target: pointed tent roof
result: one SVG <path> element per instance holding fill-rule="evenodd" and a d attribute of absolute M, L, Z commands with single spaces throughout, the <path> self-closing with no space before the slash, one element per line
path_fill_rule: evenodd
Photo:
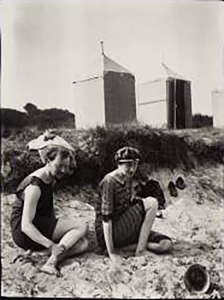
<path fill-rule="evenodd" d="M 77 80 L 72 83 L 75 83 L 90 80 L 96 78 L 103 77 L 104 74 L 109 71 L 119 73 L 125 73 L 132 74 L 131 72 L 124 67 L 119 64 L 107 56 L 103 53 L 101 58 L 96 60 L 89 66 L 88 70 L 85 70 L 85 72 L 83 72 L 83 76 L 82 76 Z"/>
<path fill-rule="evenodd" d="M 179 79 L 182 80 L 186 81 L 190 81 L 190 80 L 183 76 L 179 74 L 174 71 L 163 62 L 162 61 L 161 66 L 159 71 L 159 75 L 157 76 L 153 79 L 148 80 L 140 83 L 138 84 L 142 85 L 159 81 L 169 78 Z"/>
<path fill-rule="evenodd" d="M 114 61 L 104 54 L 103 54 L 104 70 L 104 72 L 113 71 L 113 72 L 122 73 L 131 73 L 131 72 L 119 64 Z"/>
<path fill-rule="evenodd" d="M 164 64 L 166 63 L 162 62 L 162 67 L 164 68 L 166 77 L 171 77 L 173 78 L 186 80 L 186 78 L 185 78 L 181 75 L 177 73 L 172 70 L 166 65 Z"/>

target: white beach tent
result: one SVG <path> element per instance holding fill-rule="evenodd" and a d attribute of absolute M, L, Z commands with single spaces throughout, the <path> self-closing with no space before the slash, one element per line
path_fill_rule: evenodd
<path fill-rule="evenodd" d="M 213 126 L 217 128 L 224 128 L 224 91 L 220 90 L 216 90 L 212 92 L 212 99 L 213 117 Z"/>
<path fill-rule="evenodd" d="M 114 61 L 103 53 L 102 53 L 101 57 L 94 62 L 91 67 L 91 71 L 87 73 L 84 78 L 80 78 L 73 82 L 74 98 L 74 109 L 76 121 L 76 128 L 85 128 L 100 125 L 117 124 L 125 122 L 130 122 L 136 120 L 136 109 L 135 86 L 135 78 L 133 74 L 125 68 Z"/>
<path fill-rule="evenodd" d="M 153 80 L 142 83 L 137 85 L 137 117 L 140 122 L 146 123 L 154 127 L 165 127 L 173 129 L 186 128 L 190 128 L 192 125 L 191 94 L 191 82 L 182 76 L 173 71 L 162 62 L 161 71 L 161 76 Z"/>

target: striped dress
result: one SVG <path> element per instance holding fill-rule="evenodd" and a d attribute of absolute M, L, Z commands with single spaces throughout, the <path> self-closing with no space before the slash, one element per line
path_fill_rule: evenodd
<path fill-rule="evenodd" d="M 125 177 L 118 173 L 117 169 L 112 172 L 106 175 L 103 179 L 100 184 L 101 196 L 101 201 L 97 203 L 96 210 L 96 215 L 95 226 L 97 238 L 99 244 L 101 248 L 105 249 L 106 247 L 103 231 L 102 221 L 112 220 L 112 232 L 114 247 L 116 248 L 123 247 L 127 245 L 132 244 L 137 242 L 142 224 L 144 220 L 145 215 L 145 211 L 144 207 L 143 202 L 140 198 L 132 198 L 132 180 Z"/>

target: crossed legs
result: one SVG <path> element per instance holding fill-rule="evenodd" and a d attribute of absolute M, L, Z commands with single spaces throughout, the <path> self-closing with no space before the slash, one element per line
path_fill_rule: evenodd
<path fill-rule="evenodd" d="M 58 244 L 54 245 L 52 249 L 52 253 L 45 265 L 42 267 L 42 271 L 46 272 L 50 274 L 57 274 L 57 270 L 56 268 L 59 262 L 65 258 L 73 256 L 79 254 L 87 250 L 88 245 L 88 241 L 85 235 L 88 227 L 84 224 L 77 224 L 77 221 L 73 219 L 63 218 L 59 218 L 53 233 L 52 238 L 53 241 Z"/>

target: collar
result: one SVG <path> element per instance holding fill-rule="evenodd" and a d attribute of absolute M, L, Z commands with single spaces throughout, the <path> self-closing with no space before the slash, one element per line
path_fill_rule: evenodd
<path fill-rule="evenodd" d="M 125 184 L 127 180 L 127 177 L 126 179 L 125 175 L 120 174 L 117 170 L 117 169 L 113 171 L 112 174 L 111 174 L 114 179 L 118 182 L 123 185 L 125 185 Z"/>

